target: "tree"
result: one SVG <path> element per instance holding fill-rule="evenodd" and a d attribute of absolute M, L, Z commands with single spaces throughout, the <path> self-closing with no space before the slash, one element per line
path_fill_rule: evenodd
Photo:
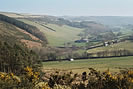
<path fill-rule="evenodd" d="M 25 66 L 29 66 L 33 67 L 37 64 L 39 64 L 39 60 L 38 57 L 33 51 L 29 50 L 25 47 L 21 45 L 16 44 L 12 45 L 8 44 L 10 43 L 0 41 L 1 45 L 0 43 L 0 51 L 1 49 L 0 54 L 0 63 L 1 61 L 0 66 L 0 71 L 3 72 L 13 72 L 17 74 L 18 72 L 18 74 L 22 71 Z"/>

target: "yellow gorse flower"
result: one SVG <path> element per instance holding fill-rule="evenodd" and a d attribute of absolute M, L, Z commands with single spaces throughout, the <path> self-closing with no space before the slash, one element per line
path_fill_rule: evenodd
<path fill-rule="evenodd" d="M 111 74 L 108 70 L 107 75 L 111 75 Z"/>
<path fill-rule="evenodd" d="M 42 89 L 50 89 L 49 85 L 47 84 L 49 83 L 45 83 L 42 85 Z"/>
<path fill-rule="evenodd" d="M 132 78 L 131 83 L 133 83 L 133 79 Z"/>
<path fill-rule="evenodd" d="M 11 79 L 10 75 L 6 74 L 8 75 L 5 75 L 4 79 L 7 80 Z"/>
<path fill-rule="evenodd" d="M 112 76 L 112 79 L 116 80 L 118 78 L 116 76 Z"/>
<path fill-rule="evenodd" d="M 130 75 L 133 75 L 133 71 L 128 71 L 129 76 Z"/>
<path fill-rule="evenodd" d="M 24 70 L 28 72 L 31 72 L 32 70 L 32 68 L 28 66 L 24 69 Z"/>
<path fill-rule="evenodd" d="M 39 72 L 35 72 L 35 75 L 40 75 L 40 73 Z"/>
<path fill-rule="evenodd" d="M 26 71 L 26 74 L 29 79 L 32 80 L 33 83 L 37 82 L 37 81 L 39 78 L 40 73 L 38 72 L 34 72 L 32 68 L 27 66 L 24 70 Z"/>
<path fill-rule="evenodd" d="M 5 78 L 5 75 L 4 74 L 0 74 L 0 78 L 3 79 Z"/>

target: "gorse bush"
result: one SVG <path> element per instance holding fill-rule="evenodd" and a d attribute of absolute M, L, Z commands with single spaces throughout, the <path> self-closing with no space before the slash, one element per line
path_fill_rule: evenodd
<path fill-rule="evenodd" d="M 41 73 L 37 72 L 30 67 L 28 65 L 25 69 L 24 67 L 23 73 L 21 75 L 17 76 L 14 75 L 14 73 L 8 73 L 0 72 L 0 89 L 2 88 L 3 89 L 49 89 L 51 88 L 47 85 L 46 84 L 44 81 L 43 84 L 40 78 L 40 74 Z"/>
<path fill-rule="evenodd" d="M 58 73 L 58 74 L 56 73 L 52 74 L 52 75 L 49 80 L 49 86 L 53 88 L 55 85 L 59 85 L 68 86 L 72 89 L 133 89 L 133 71 L 131 70 L 125 70 L 122 72 L 113 74 L 109 72 L 109 70 L 106 71 L 101 73 L 100 71 L 97 71 L 92 68 L 89 68 L 90 72 L 88 74 L 85 72 L 84 71 L 81 75 L 77 75 L 77 73 L 75 77 L 75 74 L 68 73 L 64 75 L 63 73 L 62 75 Z M 64 88 L 63 88 L 61 89 L 66 89 Z M 64 78 L 65 77 L 67 78 Z"/>
<path fill-rule="evenodd" d="M 88 73 L 84 72 L 80 75 L 81 74 L 75 74 L 71 72 L 65 73 L 64 73 L 60 71 L 56 71 L 56 72 L 51 74 L 48 81 L 44 79 L 42 81 L 42 77 L 40 77 L 40 75 L 39 71 L 35 71 L 35 70 L 28 66 L 23 69 L 23 73 L 19 76 L 15 76 L 14 73 L 8 73 L 0 72 L 0 88 L 3 89 L 133 89 L 133 70 L 125 70 L 118 73 L 113 74 L 108 71 L 110 70 L 108 70 L 104 72 L 97 71 L 92 68 L 89 68 L 90 72 Z"/>

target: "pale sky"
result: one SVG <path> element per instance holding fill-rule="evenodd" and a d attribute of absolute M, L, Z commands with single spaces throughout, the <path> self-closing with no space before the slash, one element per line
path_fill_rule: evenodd
<path fill-rule="evenodd" d="M 36 14 L 53 15 L 60 16 L 64 15 L 75 16 L 133 16 L 133 0 L 1 0 L 0 3 L 0 11 L 9 12 L 27 13 Z"/>

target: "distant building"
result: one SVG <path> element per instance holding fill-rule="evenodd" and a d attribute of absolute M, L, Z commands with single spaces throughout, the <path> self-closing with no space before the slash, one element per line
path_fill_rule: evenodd
<path fill-rule="evenodd" d="M 82 43 L 89 42 L 89 40 L 87 39 L 82 39 L 80 40 L 76 40 L 75 43 Z"/>
<path fill-rule="evenodd" d="M 110 40 L 112 41 L 108 41 L 103 43 L 105 47 L 106 46 L 112 45 L 119 42 L 117 41 L 119 40 Z"/>
<path fill-rule="evenodd" d="M 108 42 L 104 42 L 104 46 L 108 46 L 110 44 Z"/>

